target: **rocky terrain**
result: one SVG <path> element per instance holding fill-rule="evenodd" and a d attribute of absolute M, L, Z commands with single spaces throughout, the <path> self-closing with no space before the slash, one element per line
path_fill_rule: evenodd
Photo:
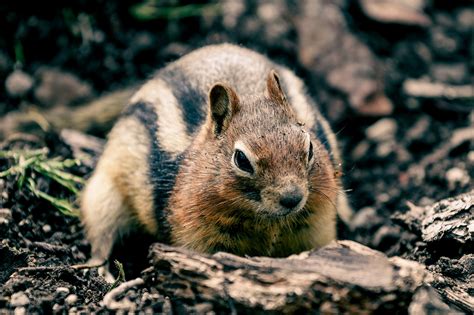
<path fill-rule="evenodd" d="M 403 0 L 300 0 L 154 1 L 103 1 L 75 0 L 45 11 L 40 3 L 4 0 L 0 5 L 0 96 L 0 313 L 53 313 L 123 310 L 171 313 L 315 312 L 348 313 L 388 312 L 418 314 L 474 312 L 474 184 L 474 57 L 474 8 L 471 1 Z M 323 249 L 284 259 L 257 257 L 239 258 L 222 252 L 208 257 L 156 243 L 144 235 L 132 235 L 114 250 L 116 283 L 107 285 L 94 268 L 82 268 L 90 249 L 77 216 L 76 197 L 101 152 L 105 136 L 133 90 L 159 67 L 206 43 L 234 42 L 254 49 L 293 69 L 307 84 L 308 89 L 330 121 L 340 141 L 344 158 L 344 180 L 355 214 L 349 225 L 339 226 L 339 241 Z"/>

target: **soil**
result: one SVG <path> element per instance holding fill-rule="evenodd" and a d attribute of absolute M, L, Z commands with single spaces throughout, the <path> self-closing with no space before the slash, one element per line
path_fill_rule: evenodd
<path fill-rule="evenodd" d="M 142 3 L 133 1 L 69 1 L 68 5 L 45 9 L 43 5 L 18 0 L 1 2 L 0 13 L 4 18 L 0 22 L 0 82 L 6 82 L 13 72 L 21 70 L 35 82 L 20 95 L 14 93 L 4 84 L 0 85 L 0 117 L 35 104 L 40 109 L 55 106 L 54 101 L 46 101 L 39 91 L 42 70 L 54 69 L 62 75 L 72 75 L 78 83 L 91 87 L 86 93 L 71 99 L 68 106 L 74 107 L 103 93 L 142 82 L 158 68 L 197 47 L 216 42 L 235 42 L 262 52 L 295 70 L 308 84 L 308 89 L 328 115 L 340 142 L 344 158 L 344 181 L 355 215 L 350 225 L 341 224 L 339 238 L 354 240 L 392 256 L 399 256 L 420 262 L 449 279 L 466 283 L 474 271 L 464 266 L 471 247 L 441 244 L 436 250 L 427 245 L 416 232 L 392 220 L 392 215 L 408 211 L 407 202 L 423 206 L 473 190 L 474 148 L 472 138 L 455 144 L 452 137 L 455 132 L 474 125 L 474 99 L 435 97 L 424 98 L 408 95 L 402 85 L 408 79 L 426 78 L 449 85 L 467 85 L 473 82 L 472 20 L 474 9 L 467 1 L 455 1 L 448 5 L 442 1 L 426 1 L 424 12 L 432 23 L 422 26 L 395 22 L 382 23 L 371 18 L 357 5 L 336 1 L 346 21 L 346 31 L 366 46 L 384 69 L 384 92 L 393 104 L 393 110 L 382 117 L 359 112 L 344 92 L 331 86 L 323 73 L 316 73 L 301 62 L 296 23 L 300 5 L 295 1 L 277 1 L 272 4 L 283 8 L 278 15 L 266 18 L 261 5 L 251 1 L 234 1 L 243 6 L 241 10 L 230 10 L 228 0 L 216 12 L 181 18 L 159 17 L 148 20 L 132 15 L 133 6 Z M 101 301 L 111 288 L 94 269 L 73 269 L 72 265 L 85 263 L 91 251 L 78 218 L 64 215 L 48 202 L 19 187 L 16 176 L 0 179 L 0 311 L 31 312 L 99 311 L 105 309 Z M 73 158 L 73 150 L 59 135 L 59 131 L 51 130 L 4 141 L 1 149 L 26 149 L 48 147 L 50 157 Z M 135 234 L 117 247 L 113 257 L 123 263 L 127 280 L 136 277 L 148 266 L 147 249 L 152 240 Z M 144 287 L 127 293 L 127 297 L 141 310 L 186 312 L 190 309 L 173 307 L 173 297 L 164 298 L 153 288 Z M 72 200 L 74 196 L 68 190 L 41 176 L 37 181 L 41 190 L 55 196 Z M 82 165 L 69 169 L 73 174 L 87 178 L 93 167 Z M 92 132 L 94 136 L 104 138 L 108 129 L 95 128 Z M 0 159 L 0 172 L 11 167 L 11 160 Z M 199 4 L 209 5 L 206 1 L 192 1 Z"/>

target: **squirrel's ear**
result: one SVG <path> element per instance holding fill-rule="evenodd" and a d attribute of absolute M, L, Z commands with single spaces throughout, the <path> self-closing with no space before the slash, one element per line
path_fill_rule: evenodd
<path fill-rule="evenodd" d="M 220 134 L 227 129 L 231 118 L 239 109 L 239 100 L 237 95 L 234 90 L 230 87 L 226 85 L 221 83 L 216 83 L 211 89 L 209 93 L 210 116 L 213 126 L 213 130 L 216 135 Z"/>
<path fill-rule="evenodd" d="M 286 97 L 284 92 L 281 86 L 280 79 L 278 75 L 275 70 L 271 70 L 267 78 L 267 95 L 268 97 L 286 105 L 287 103 Z"/>

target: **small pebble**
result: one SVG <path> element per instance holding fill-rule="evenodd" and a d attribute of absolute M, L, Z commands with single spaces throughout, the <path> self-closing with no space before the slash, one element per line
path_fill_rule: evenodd
<path fill-rule="evenodd" d="M 375 152 L 376 156 L 380 158 L 385 158 L 389 156 L 393 151 L 394 153 L 395 145 L 394 141 L 388 141 L 386 142 L 382 142 L 377 145 Z"/>
<path fill-rule="evenodd" d="M 370 148 L 370 144 L 368 141 L 364 140 L 357 144 L 356 146 L 353 150 L 351 154 L 353 159 L 355 160 L 359 160 L 365 156 L 367 155 L 368 151 Z"/>
<path fill-rule="evenodd" d="M 8 94 L 13 97 L 19 97 L 23 96 L 30 91 L 33 85 L 33 78 L 26 73 L 20 70 L 15 70 L 8 76 L 5 82 L 5 87 Z"/>
<path fill-rule="evenodd" d="M 474 151 L 470 151 L 468 154 L 468 160 L 470 163 L 474 163 Z"/>
<path fill-rule="evenodd" d="M 10 209 L 4 208 L 2 209 L 0 209 L 0 224 L 7 224 L 11 221 L 12 217 L 12 213 Z"/>
<path fill-rule="evenodd" d="M 394 138 L 398 128 L 397 123 L 394 119 L 388 118 L 384 118 L 379 120 L 371 126 L 367 128 L 366 133 L 367 138 L 373 141 L 377 142 L 381 142 L 389 140 Z"/>
<path fill-rule="evenodd" d="M 57 313 L 58 312 L 62 309 L 62 306 L 56 303 L 55 303 L 52 308 L 53 312 Z"/>
<path fill-rule="evenodd" d="M 466 171 L 462 169 L 457 167 L 453 167 L 446 172 L 446 181 L 447 179 L 449 189 L 454 189 L 458 184 L 462 187 L 470 183 L 470 177 Z"/>
<path fill-rule="evenodd" d="M 12 314 L 17 315 L 22 315 L 26 314 L 26 308 L 24 307 L 17 307 L 14 309 L 14 313 Z"/>
<path fill-rule="evenodd" d="M 68 295 L 70 292 L 70 290 L 68 288 L 64 287 L 59 287 L 56 289 L 56 293 L 58 293 L 58 295 L 63 297 Z"/>
<path fill-rule="evenodd" d="M 52 229 L 50 225 L 46 224 L 42 227 L 43 232 L 47 233 L 51 232 L 51 228 Z"/>
<path fill-rule="evenodd" d="M 78 298 L 78 296 L 74 294 L 71 294 L 67 296 L 65 300 L 65 303 L 69 305 L 73 305 L 77 302 Z"/>
<path fill-rule="evenodd" d="M 20 291 L 15 293 L 11 296 L 10 305 L 14 307 L 21 306 L 29 305 L 30 301 L 29 299 L 24 292 Z"/>

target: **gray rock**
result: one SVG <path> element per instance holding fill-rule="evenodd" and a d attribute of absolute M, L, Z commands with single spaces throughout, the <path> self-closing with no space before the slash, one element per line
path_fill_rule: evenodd
<path fill-rule="evenodd" d="M 377 142 L 384 142 L 395 138 L 396 133 L 398 128 L 397 122 L 393 119 L 389 118 L 385 118 L 379 120 L 375 123 L 366 129 L 366 135 L 368 139 Z"/>
<path fill-rule="evenodd" d="M 65 105 L 69 105 L 86 99 L 92 97 L 92 87 L 87 83 L 83 82 L 73 74 L 63 72 L 57 69 L 49 68 L 43 68 L 38 71 L 36 75 L 40 84 L 34 89 L 34 94 L 37 100 L 46 106 Z"/>
<path fill-rule="evenodd" d="M 65 302 L 68 305 L 74 305 L 78 300 L 78 296 L 74 294 L 71 294 L 66 297 Z"/>
<path fill-rule="evenodd" d="M 30 302 L 29 298 L 28 298 L 24 292 L 20 291 L 21 292 L 17 292 L 12 295 L 10 301 L 10 305 L 13 307 L 25 306 L 29 304 Z"/>
<path fill-rule="evenodd" d="M 28 74 L 22 71 L 17 69 L 10 74 L 7 78 L 5 82 L 5 88 L 8 94 L 13 97 L 21 97 L 25 95 L 30 91 L 33 86 L 34 81 L 32 77 Z"/>

